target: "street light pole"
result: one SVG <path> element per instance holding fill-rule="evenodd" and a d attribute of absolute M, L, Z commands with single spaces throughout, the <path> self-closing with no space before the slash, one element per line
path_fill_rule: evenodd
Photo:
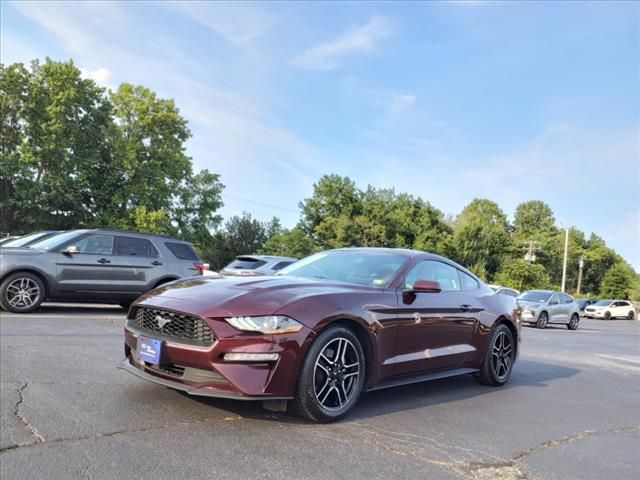
<path fill-rule="evenodd" d="M 565 240 L 564 251 L 563 266 L 562 279 L 561 290 L 563 293 L 565 292 L 566 278 L 567 263 L 568 251 L 569 229 L 567 227 L 565 230 Z"/>
<path fill-rule="evenodd" d="M 576 295 L 579 295 L 581 290 L 582 279 L 584 263 L 584 254 L 582 254 L 579 259 L 579 268 L 578 281 L 577 286 Z"/>

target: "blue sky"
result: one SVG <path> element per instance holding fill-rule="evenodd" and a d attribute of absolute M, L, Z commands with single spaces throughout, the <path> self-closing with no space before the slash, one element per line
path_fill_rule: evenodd
<path fill-rule="evenodd" d="M 311 194 L 313 182 L 326 173 L 348 175 L 360 186 L 391 187 L 420 196 L 448 214 L 456 214 L 476 196 L 494 199 L 510 217 L 519 201 L 542 199 L 554 210 L 557 220 L 588 232 L 596 231 L 640 272 L 640 2 L 447 2 L 420 3 L 308 3 L 38 2 L 2 2 L 1 59 L 4 64 L 48 56 L 59 61 L 72 58 L 84 73 L 108 88 L 125 81 L 146 85 L 162 96 L 174 98 L 194 133 L 187 146 L 196 166 L 220 173 L 225 186 L 225 217 L 247 211 L 262 219 L 277 215 L 290 227 L 298 218 L 298 202 Z"/>

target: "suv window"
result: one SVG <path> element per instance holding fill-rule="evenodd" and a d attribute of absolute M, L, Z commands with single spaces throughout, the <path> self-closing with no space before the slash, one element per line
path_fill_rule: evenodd
<path fill-rule="evenodd" d="M 467 274 L 461 271 L 457 271 L 460 277 L 460 282 L 462 290 L 468 291 L 469 290 L 474 290 L 479 288 L 479 284 L 474 278 Z"/>
<path fill-rule="evenodd" d="M 149 240 L 140 238 L 121 236 L 116 236 L 116 255 L 127 256 L 152 257 L 158 257 L 158 252 Z"/>
<path fill-rule="evenodd" d="M 171 251 L 175 257 L 185 260 L 193 260 L 197 261 L 199 258 L 193 249 L 190 245 L 185 243 L 165 242 L 166 247 Z"/>
<path fill-rule="evenodd" d="M 422 261 L 415 265 L 407 274 L 405 278 L 405 286 L 410 289 L 417 280 L 430 280 L 439 282 L 442 291 L 460 291 L 460 282 L 457 269 L 444 263 L 437 261 L 428 260 Z"/>
<path fill-rule="evenodd" d="M 566 304 L 572 303 L 573 301 L 572 297 L 568 296 L 570 295 L 563 294 L 562 297 L 563 302 Z"/>
<path fill-rule="evenodd" d="M 518 295 L 518 294 L 515 290 L 507 288 L 503 288 L 505 289 L 501 289 L 498 293 L 500 294 L 509 296 L 513 297 L 517 297 Z"/>
<path fill-rule="evenodd" d="M 245 269 L 249 270 L 256 269 L 266 264 L 268 262 L 257 258 L 249 257 L 235 257 L 237 258 L 224 268 L 231 269 Z"/>
<path fill-rule="evenodd" d="M 114 237 L 112 235 L 98 234 L 90 235 L 74 243 L 79 248 L 79 253 L 92 254 L 111 255 L 113 252 Z"/>
<path fill-rule="evenodd" d="M 277 271 L 293 263 L 292 261 L 283 261 L 274 265 L 272 268 L 273 271 Z"/>
<path fill-rule="evenodd" d="M 559 304 L 560 302 L 560 298 L 558 294 L 554 294 L 549 301 L 550 306 L 551 305 L 555 304 Z"/>

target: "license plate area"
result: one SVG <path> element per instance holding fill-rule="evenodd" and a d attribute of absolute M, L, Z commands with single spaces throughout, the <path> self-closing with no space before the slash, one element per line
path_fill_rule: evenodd
<path fill-rule="evenodd" d="M 136 346 L 136 356 L 138 360 L 150 363 L 154 365 L 160 365 L 162 356 L 162 341 L 142 336 L 138 336 Z"/>

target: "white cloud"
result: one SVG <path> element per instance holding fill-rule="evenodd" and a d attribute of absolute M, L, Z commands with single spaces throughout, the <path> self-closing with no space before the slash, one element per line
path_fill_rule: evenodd
<path fill-rule="evenodd" d="M 337 59 L 349 54 L 367 52 L 374 50 L 378 40 L 388 37 L 392 33 L 391 23 L 387 17 L 377 15 L 371 17 L 369 21 L 366 25 L 351 28 L 335 40 L 320 44 L 307 50 L 293 60 L 293 63 L 301 67 L 312 68 L 327 70 L 336 68 L 339 65 Z"/>
<path fill-rule="evenodd" d="M 95 81 L 99 85 L 105 87 L 110 87 L 111 71 L 104 67 L 100 67 L 94 70 L 90 70 L 85 68 L 80 68 L 80 74 L 83 79 L 90 79 Z"/>
<path fill-rule="evenodd" d="M 236 46 L 245 46 L 253 40 L 271 29 L 275 22 L 274 17 L 253 4 L 245 4 L 241 2 L 224 3 L 220 2 L 176 2 L 171 4 L 187 13 L 192 19 L 220 35 L 229 43 Z"/>
<path fill-rule="evenodd" d="M 403 112 L 410 108 L 416 101 L 416 96 L 411 94 L 401 93 L 396 93 L 392 96 L 389 108 L 390 113 L 398 114 Z"/>

